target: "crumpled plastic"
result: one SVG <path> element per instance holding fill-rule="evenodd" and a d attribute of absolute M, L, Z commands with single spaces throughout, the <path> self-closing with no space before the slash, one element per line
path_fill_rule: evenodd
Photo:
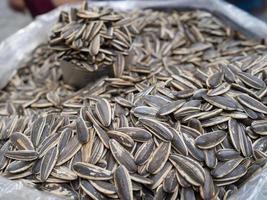
<path fill-rule="evenodd" d="M 0 177 L 0 199 L 3 200 L 63 200 L 63 198 L 53 196 L 47 193 L 38 191 L 38 190 L 28 187 L 22 182 L 24 181 L 11 181 L 2 177 Z"/>
<path fill-rule="evenodd" d="M 126 10 L 140 8 L 164 9 L 193 10 L 197 9 L 207 11 L 220 18 L 223 22 L 242 33 L 248 37 L 258 40 L 267 39 L 267 24 L 236 7 L 226 2 L 219 0 L 186 0 L 142 1 L 103 1 L 97 2 L 93 1 L 89 1 L 89 6 L 95 6 L 112 7 L 121 10 Z M 39 17 L 27 26 L 12 35 L 0 44 L 0 89 L 4 88 L 10 79 L 16 72 L 17 69 L 29 58 L 32 51 L 40 44 L 47 41 L 49 33 L 52 27 L 56 22 L 59 14 L 61 10 L 67 10 L 72 6 L 80 6 L 78 5 L 66 5 L 68 6 L 63 6 L 49 13 L 43 15 Z M 4 178 L 0 177 L 0 199 L 31 200 L 58 200 L 61 198 L 51 196 L 47 194 L 28 187 L 21 181 L 11 181 Z M 267 200 L 267 169 L 263 169 L 262 172 L 256 175 L 248 182 L 244 186 L 240 188 L 238 192 L 231 197 L 231 199 Z"/>

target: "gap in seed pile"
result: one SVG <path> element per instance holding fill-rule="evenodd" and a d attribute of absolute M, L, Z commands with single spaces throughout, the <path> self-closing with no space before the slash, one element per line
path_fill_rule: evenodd
<path fill-rule="evenodd" d="M 1 175 L 12 180 L 22 180 L 31 187 L 70 199 L 185 199 L 227 199 L 257 171 L 261 170 L 266 163 L 267 149 L 267 90 L 266 86 L 267 68 L 266 46 L 247 39 L 225 26 L 210 14 L 202 11 L 178 12 L 174 11 L 166 12 L 147 10 L 141 10 L 122 12 L 101 8 L 89 9 L 85 3 L 81 9 L 61 13 L 57 28 L 53 33 L 49 44 L 40 45 L 32 55 L 31 61 L 21 68 L 0 93 L 0 130 L 1 134 L 0 165 Z M 63 82 L 61 69 L 58 64 L 58 59 L 66 59 L 86 69 L 95 70 L 106 64 L 114 67 L 116 78 L 105 77 L 77 91 Z M 124 57 L 130 48 L 133 53 L 133 63 L 129 64 Z M 95 68 L 89 69 L 91 65 L 89 61 L 95 62 Z M 117 56 L 112 56 L 115 51 Z"/>

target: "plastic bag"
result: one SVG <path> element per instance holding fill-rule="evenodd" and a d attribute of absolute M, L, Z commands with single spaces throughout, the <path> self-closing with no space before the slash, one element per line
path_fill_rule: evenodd
<path fill-rule="evenodd" d="M 52 196 L 52 195 L 44 193 L 26 186 L 25 185 L 23 182 L 24 181 L 11 181 L 7 179 L 0 177 L 0 199 L 3 200 L 15 200 L 13 199 L 20 200 L 64 200 L 61 198 Z"/>
<path fill-rule="evenodd" d="M 98 2 L 90 1 L 89 6 L 107 6 L 122 10 L 141 8 L 168 9 L 176 9 L 180 10 L 197 9 L 205 10 L 216 16 L 236 30 L 237 30 L 247 36 L 258 40 L 267 38 L 267 24 L 245 12 L 234 6 L 228 3 L 218 0 L 167 0 L 163 1 L 104 1 Z M 27 26 L 8 38 L 0 44 L 0 69 L 1 73 L 0 80 L 0 89 L 5 87 L 11 77 L 21 65 L 29 56 L 36 47 L 43 42 L 47 41 L 49 32 L 56 21 L 61 10 L 68 10 L 70 6 L 63 6 L 47 14 L 41 16 Z M 25 187 L 21 181 L 17 182 L 11 181 L 0 177 L 0 199 L 34 200 L 57 200 L 60 198 L 49 196 L 45 193 Z M 267 178 L 267 168 L 257 175 L 241 188 L 238 193 L 234 195 L 231 199 L 251 199 L 267 200 Z"/>

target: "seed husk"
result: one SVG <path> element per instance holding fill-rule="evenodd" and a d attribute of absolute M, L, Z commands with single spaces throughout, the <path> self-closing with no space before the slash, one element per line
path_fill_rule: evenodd
<path fill-rule="evenodd" d="M 188 149 L 181 134 L 173 128 L 171 126 L 170 129 L 171 130 L 173 134 L 173 138 L 171 144 L 172 142 L 172 147 L 177 151 L 186 156 L 188 155 Z"/>

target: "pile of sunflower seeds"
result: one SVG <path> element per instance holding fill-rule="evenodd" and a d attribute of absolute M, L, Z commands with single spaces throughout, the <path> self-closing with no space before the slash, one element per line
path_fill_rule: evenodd
<path fill-rule="evenodd" d="M 72 8 L 70 12 L 63 11 L 60 15 L 59 20 L 53 29 L 50 41 L 50 46 L 58 53 L 58 59 L 60 59 L 71 62 L 80 68 L 91 72 L 106 67 L 114 67 L 114 75 L 119 77 L 122 73 L 122 71 L 118 72 L 116 67 L 117 63 L 126 58 L 123 58 L 129 54 L 129 50 L 133 43 L 134 35 L 138 33 L 134 23 L 135 17 L 133 12 L 131 16 L 124 12 L 117 12 L 110 9 L 97 8 L 89 9 L 86 2 L 80 9 Z"/>
<path fill-rule="evenodd" d="M 128 14 L 137 16 L 135 22 L 139 33 L 133 46 L 135 60 L 123 70 L 121 76 L 116 78 L 106 77 L 77 91 L 62 81 L 62 73 L 53 50 L 47 44 L 41 45 L 34 53 L 31 61 L 18 72 L 10 81 L 7 87 L 0 92 L 0 130 L 1 134 L 0 165 L 1 175 L 13 180 L 21 179 L 31 186 L 68 199 L 181 199 L 185 200 L 202 199 L 226 199 L 248 180 L 256 172 L 265 166 L 267 154 L 267 89 L 266 85 L 267 67 L 266 46 L 249 40 L 228 28 L 208 13 L 199 11 L 165 13 L 159 11 L 146 10 L 142 11 L 132 11 Z M 118 68 L 122 69 L 121 63 Z"/>

